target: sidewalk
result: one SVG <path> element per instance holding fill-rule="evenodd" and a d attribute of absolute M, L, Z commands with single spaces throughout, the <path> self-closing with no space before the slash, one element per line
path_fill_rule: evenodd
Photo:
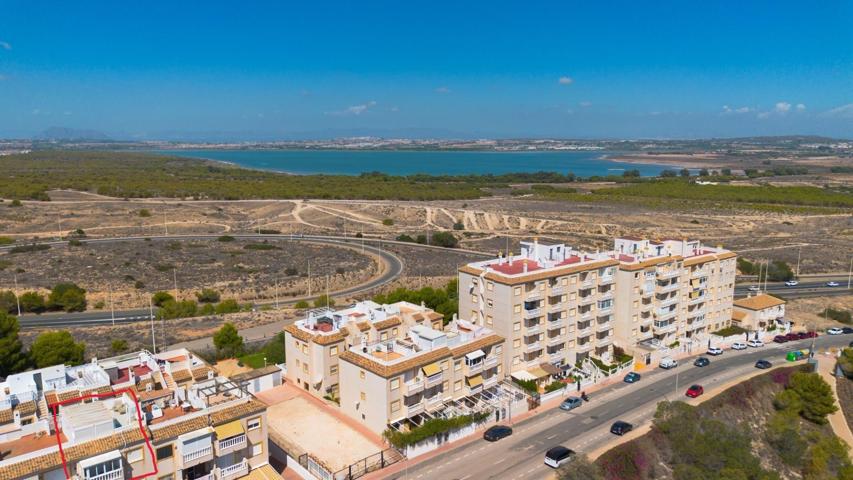
<path fill-rule="evenodd" d="M 845 442 L 849 446 L 853 447 L 853 434 L 850 429 L 843 411 L 839 404 L 839 409 L 834 413 L 828 416 L 829 422 L 835 434 Z M 837 378 L 833 375 L 836 362 L 835 357 L 825 354 L 818 357 L 818 372 L 825 381 L 829 384 L 836 399 L 838 399 L 837 384 Z"/>

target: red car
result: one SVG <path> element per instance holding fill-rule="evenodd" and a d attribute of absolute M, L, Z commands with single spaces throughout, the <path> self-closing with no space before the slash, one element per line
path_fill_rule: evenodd
<path fill-rule="evenodd" d="M 791 332 L 786 335 L 785 336 L 787 340 L 792 341 L 799 340 L 800 338 L 798 334 L 796 333 Z"/>
<path fill-rule="evenodd" d="M 789 340 L 788 339 L 786 336 L 782 335 L 778 335 L 774 337 L 773 341 L 777 343 L 785 343 Z"/>
<path fill-rule="evenodd" d="M 685 395 L 691 398 L 695 398 L 703 394 L 704 393 L 704 389 L 702 386 L 698 385 L 693 385 L 688 388 Z"/>
<path fill-rule="evenodd" d="M 817 333 L 812 331 L 808 331 L 810 332 L 800 332 L 798 335 L 800 339 L 813 338 L 819 337 Z"/>

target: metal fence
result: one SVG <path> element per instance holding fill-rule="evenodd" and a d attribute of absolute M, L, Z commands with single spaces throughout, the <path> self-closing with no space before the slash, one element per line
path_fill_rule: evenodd
<path fill-rule="evenodd" d="M 335 480 L 354 480 L 374 471 L 380 470 L 388 466 L 403 460 L 405 456 L 395 448 L 391 447 L 364 458 L 337 472 L 334 475 Z"/>

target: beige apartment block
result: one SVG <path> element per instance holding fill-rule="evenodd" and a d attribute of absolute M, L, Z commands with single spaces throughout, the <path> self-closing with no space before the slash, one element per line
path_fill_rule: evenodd
<path fill-rule="evenodd" d="M 618 261 L 605 253 L 587 253 L 576 251 L 563 244 L 544 245 L 535 242 L 521 242 L 521 254 L 472 263 L 459 268 L 459 311 L 461 316 L 472 319 L 475 324 L 494 329 L 497 334 L 506 338 L 503 367 L 510 373 L 525 371 L 537 378 L 554 371 L 554 367 L 573 365 L 592 357 L 611 362 L 615 337 L 613 315 L 617 304 L 615 282 Z"/>
<path fill-rule="evenodd" d="M 678 344 L 699 349 L 706 348 L 710 333 L 730 325 L 736 270 L 736 254 L 725 249 L 705 246 L 698 241 L 664 239 L 659 241 L 629 237 L 615 239 L 614 255 L 618 259 L 616 327 L 618 345 L 640 357 L 635 359 L 641 363 L 652 364 L 656 351 Z"/>
<path fill-rule="evenodd" d="M 785 309 L 786 301 L 768 294 L 760 294 L 753 296 L 751 295 L 746 298 L 739 299 L 734 302 L 734 310 L 732 313 L 732 319 L 735 324 L 743 328 L 752 332 L 766 331 L 770 327 L 784 326 L 785 322 Z"/>
<path fill-rule="evenodd" d="M 230 480 L 260 478 L 280 478 L 268 463 L 266 406 L 226 378 L 217 376 L 200 358 L 183 349 L 156 354 L 143 351 L 72 367 L 61 365 L 9 376 L 0 386 L 0 412 L 12 410 L 12 421 L 0 425 L 0 451 L 5 452 L 0 464 L 0 479 L 55 480 L 73 478 L 77 480 L 126 480 L 157 471 L 151 478 L 162 480 Z M 75 399 L 94 394 L 102 396 L 79 401 Z M 55 430 L 53 417 L 54 409 L 60 431 Z M 62 456 L 59 451 L 58 440 L 62 445 Z M 179 385 L 175 378 L 184 379 Z"/>
<path fill-rule="evenodd" d="M 443 316 L 423 306 L 406 302 L 384 305 L 365 300 L 345 309 L 335 310 L 326 308 L 311 310 L 306 318 L 284 328 L 287 371 L 285 379 L 318 397 L 329 396 L 335 398 L 339 396 L 340 355 L 349 348 L 398 339 L 405 339 L 409 326 L 422 325 L 439 330 L 443 329 Z"/>
<path fill-rule="evenodd" d="M 340 355 L 340 403 L 342 411 L 379 434 L 391 425 L 400 428 L 420 424 L 424 419 L 440 415 L 446 410 L 451 415 L 468 406 L 475 410 L 481 396 L 497 391 L 504 376 L 504 339 L 491 329 L 462 320 L 454 320 L 442 330 L 425 325 L 415 325 L 407 328 L 405 337 L 352 346 Z"/>

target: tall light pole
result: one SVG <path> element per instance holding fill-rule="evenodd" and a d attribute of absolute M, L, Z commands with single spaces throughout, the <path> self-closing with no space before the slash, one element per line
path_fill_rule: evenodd
<path fill-rule="evenodd" d="M 57 217 L 58 229 L 58 238 L 61 242 L 62 238 L 62 233 L 61 220 L 61 216 L 58 215 Z"/>
<path fill-rule="evenodd" d="M 112 287 L 110 283 L 109 285 L 109 296 L 110 306 L 111 312 L 112 326 L 115 326 L 115 313 L 113 300 Z"/>
<path fill-rule="evenodd" d="M 17 274 L 15 272 L 14 275 L 15 295 L 16 299 L 17 309 L 18 316 L 21 316 L 20 296 L 18 292 Z"/>
<path fill-rule="evenodd" d="M 176 268 L 173 267 L 173 272 L 174 292 L 174 296 L 176 303 L 178 300 L 178 290 L 176 274 Z"/>
<path fill-rule="evenodd" d="M 851 287 L 851 277 L 853 277 L 853 257 L 851 257 L 851 260 L 848 275 L 847 289 L 849 290 Z"/>
<path fill-rule="evenodd" d="M 153 312 L 153 308 L 151 295 L 148 296 L 149 309 L 149 313 L 150 317 L 151 325 L 152 345 L 153 353 L 157 354 L 156 344 L 156 340 L 154 324 L 154 320 L 155 318 Z"/>
<path fill-rule="evenodd" d="M 802 246 L 800 246 L 798 250 L 798 254 L 796 268 L 796 277 L 799 278 L 800 272 L 800 262 Z"/>

